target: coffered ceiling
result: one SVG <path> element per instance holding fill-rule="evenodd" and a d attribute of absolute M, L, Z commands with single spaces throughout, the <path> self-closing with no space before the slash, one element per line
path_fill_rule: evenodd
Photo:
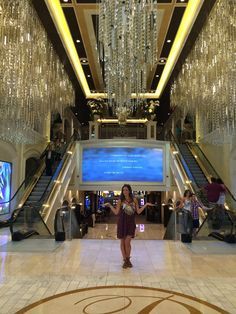
<path fill-rule="evenodd" d="M 100 98 L 107 98 L 104 92 L 103 67 L 99 61 L 97 49 L 99 1 L 93 0 L 32 0 L 35 7 L 56 49 L 64 64 L 75 87 L 77 95 L 83 104 L 82 98 L 87 99 L 102 97 Z M 213 3 L 215 0 L 173 0 L 157 0 L 158 18 L 159 23 L 158 40 L 158 62 L 148 75 L 147 89 L 143 97 L 149 99 L 161 98 L 165 92 L 168 82 L 185 47 L 194 24 L 203 6 L 207 1 Z"/>
<path fill-rule="evenodd" d="M 99 61 L 97 46 L 98 28 L 98 18 L 99 6 L 98 1 L 87 0 L 61 0 L 61 5 L 74 42 L 79 57 L 91 92 L 104 93 L 104 83 L 103 79 L 102 66 Z M 157 87 L 168 57 L 177 32 L 188 2 L 187 0 L 183 1 L 177 0 L 159 0 L 157 5 L 158 9 L 158 22 L 159 26 L 158 37 L 158 59 L 159 61 L 148 75 L 147 92 L 154 93 Z"/>
<path fill-rule="evenodd" d="M 75 0 L 50 0 L 44 0 L 52 17 L 61 39 L 66 49 L 79 81 L 86 98 L 94 98 L 101 97 L 105 99 L 102 66 L 99 62 L 97 43 L 99 18 L 98 17 L 100 1 L 95 2 L 90 1 L 84 2 Z M 156 4 L 158 11 L 158 22 L 159 26 L 158 41 L 158 62 L 154 68 L 148 74 L 147 89 L 143 95 L 144 98 L 158 98 L 160 97 L 180 54 L 184 44 L 193 25 L 204 0 L 162 0 Z M 130 96 L 135 98 L 135 94 Z"/>

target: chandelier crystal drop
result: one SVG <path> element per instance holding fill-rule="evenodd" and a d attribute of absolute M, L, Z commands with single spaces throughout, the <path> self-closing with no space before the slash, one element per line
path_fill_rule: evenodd
<path fill-rule="evenodd" d="M 62 64 L 54 51 L 53 47 L 48 38 L 45 30 L 39 19 L 31 1 L 11 0 L 0 0 L 0 57 L 1 61 L 0 74 L 0 140 L 7 141 L 14 143 L 34 144 L 44 139 L 42 134 L 45 122 L 50 112 L 58 112 L 62 114 L 65 108 L 74 104 L 74 89 Z"/>
<path fill-rule="evenodd" d="M 157 36 L 158 32 L 157 7 L 157 1 L 153 0 L 113 0 L 101 0 L 100 4 L 99 19 L 99 56 L 104 69 L 105 87 L 109 105 L 119 118 L 120 115 L 123 119 L 133 112 L 144 101 L 141 94 L 147 92 L 147 78 L 148 74 L 157 62 Z M 136 98 L 131 99 L 131 93 L 136 93 Z"/>
<path fill-rule="evenodd" d="M 180 107 L 185 114 L 190 113 L 196 117 L 196 129 L 199 142 L 204 142 L 216 145 L 221 145 L 225 143 L 229 143 L 236 133 L 236 90 L 235 86 L 236 78 L 236 9 L 235 0 L 218 0 L 216 4 L 213 8 L 206 23 L 198 37 L 194 46 L 183 65 L 182 69 L 177 78 L 174 82 L 171 89 L 171 101 L 172 107 Z"/>

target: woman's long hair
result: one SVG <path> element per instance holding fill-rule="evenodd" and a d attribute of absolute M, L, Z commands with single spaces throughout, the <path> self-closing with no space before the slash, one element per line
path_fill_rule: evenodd
<path fill-rule="evenodd" d="M 128 184 L 124 184 L 122 187 L 120 197 L 121 201 L 124 201 L 125 200 L 125 196 L 123 192 L 123 190 L 125 187 L 128 188 L 129 192 L 129 196 L 132 201 L 133 201 L 134 198 L 132 193 L 132 189 L 130 185 Z"/>
<path fill-rule="evenodd" d="M 184 191 L 184 195 L 182 196 L 186 197 L 188 196 L 191 197 L 192 195 L 192 194 L 191 190 L 188 189 Z"/>

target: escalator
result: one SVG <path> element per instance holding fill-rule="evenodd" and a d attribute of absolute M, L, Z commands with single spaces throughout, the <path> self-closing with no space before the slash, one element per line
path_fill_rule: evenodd
<path fill-rule="evenodd" d="M 65 205 L 58 209 L 57 210 L 55 216 L 54 222 L 55 240 L 57 241 L 61 241 L 84 238 L 83 237 L 88 231 L 88 224 L 80 220 L 78 221 L 77 216 L 76 218 L 75 208 Z"/>
<path fill-rule="evenodd" d="M 210 207 L 205 194 L 202 188 L 209 182 L 211 177 L 219 177 L 219 176 L 212 166 L 209 161 L 196 143 L 189 143 L 179 144 L 171 133 L 170 137 L 171 139 L 171 148 L 174 153 L 174 162 L 172 162 L 172 171 L 175 178 L 177 177 L 175 173 L 180 173 L 179 177 L 182 178 L 182 182 L 176 182 L 180 192 L 182 195 L 184 189 L 189 189 L 196 194 L 199 201 L 206 207 Z M 236 201 L 226 186 L 226 203 L 224 209 L 216 206 L 207 212 L 205 218 L 203 216 L 200 222 L 200 227 L 197 236 L 198 239 L 206 239 L 215 238 L 219 240 L 233 242 L 235 237 L 236 215 Z M 176 233 L 180 226 L 178 214 L 173 212 L 166 230 L 166 233 L 163 239 L 173 239 L 178 237 Z M 173 168 L 174 164 L 178 166 L 177 170 Z M 183 187 L 182 191 L 180 187 Z"/>
<path fill-rule="evenodd" d="M 41 177 L 42 177 L 45 170 L 45 163 L 43 159 L 43 157 L 46 151 L 48 146 L 47 146 L 41 155 L 39 159 L 39 163 L 37 168 L 30 172 L 28 176 L 25 179 L 20 185 L 17 190 L 8 202 L 0 202 L 0 206 L 2 207 L 7 205 L 9 209 L 9 212 L 4 215 L 0 215 L 0 228 L 3 227 L 8 226 L 10 222 L 14 221 L 19 214 L 20 216 L 20 212 L 23 211 L 23 205 L 25 205 L 29 206 L 29 200 L 27 204 L 27 199 L 31 200 L 30 199 L 30 196 L 33 190 L 37 191 L 36 187 L 40 178 Z"/>
<path fill-rule="evenodd" d="M 192 175 L 192 177 L 197 186 L 200 188 L 204 186 L 208 183 L 208 180 L 202 169 L 200 167 L 197 161 L 197 155 L 193 155 L 189 148 L 188 144 L 179 144 L 178 146 L 181 154 L 186 163 L 187 166 Z"/>
<path fill-rule="evenodd" d="M 32 177 L 32 179 L 28 185 L 27 192 L 21 193 L 21 199 L 19 196 L 20 188 L 14 197 L 14 199 L 18 198 L 18 203 L 12 212 L 10 218 L 1 223 L 3 227 L 9 224 L 13 240 L 15 235 L 18 240 L 34 235 L 42 237 L 50 237 L 54 233 L 53 226 L 53 220 L 55 215 L 50 213 L 53 209 L 56 206 L 61 205 L 61 196 L 63 197 L 67 189 L 72 172 L 71 170 L 68 176 L 67 171 L 72 168 L 67 166 L 69 163 L 71 167 L 71 161 L 72 157 L 75 159 L 75 144 L 72 137 L 70 142 L 65 146 L 62 155 L 62 159 L 54 165 L 52 176 L 46 176 L 45 169 L 45 163 L 42 159 L 40 166 Z M 73 167 L 75 167 L 75 160 L 74 162 Z M 24 187 L 25 183 L 20 186 Z M 67 179 L 66 183 L 63 179 Z M 13 204 L 16 204 L 15 199 Z"/>

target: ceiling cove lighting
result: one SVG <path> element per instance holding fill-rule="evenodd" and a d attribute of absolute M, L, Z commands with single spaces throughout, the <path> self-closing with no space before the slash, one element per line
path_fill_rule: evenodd
<path fill-rule="evenodd" d="M 149 120 L 147 119 L 127 119 L 126 122 L 129 123 L 145 123 Z M 117 123 L 119 122 L 118 119 L 98 119 L 97 122 L 104 123 Z"/>
<path fill-rule="evenodd" d="M 178 59 L 186 41 L 193 25 L 200 10 L 204 1 L 205 0 L 190 0 L 187 6 L 179 27 L 177 34 L 174 41 L 169 55 L 164 68 L 163 72 L 156 90 L 156 95 L 158 99 L 161 95 L 169 79 Z"/>
<path fill-rule="evenodd" d="M 61 39 L 65 49 L 69 58 L 78 80 L 85 95 L 87 98 L 90 94 L 90 90 L 83 70 L 78 56 L 77 51 L 66 20 L 64 13 L 59 0 L 45 0 L 45 2 L 52 18 L 57 29 L 57 31 Z"/>
<path fill-rule="evenodd" d="M 169 55 L 155 93 L 142 93 L 138 95 L 139 97 L 143 97 L 145 99 L 156 99 L 160 98 L 163 91 L 168 81 L 185 43 L 198 14 L 204 1 L 205 0 L 190 0 L 188 3 L 183 17 Z M 58 32 L 63 44 L 66 49 L 68 56 L 73 67 L 75 71 L 78 81 L 79 81 L 86 98 L 107 98 L 107 93 L 92 93 L 89 88 L 84 72 L 80 63 L 79 59 L 73 40 L 62 9 L 59 0 L 44 0 L 52 17 Z M 137 96 L 135 93 L 131 93 L 131 98 L 136 98 Z"/>

